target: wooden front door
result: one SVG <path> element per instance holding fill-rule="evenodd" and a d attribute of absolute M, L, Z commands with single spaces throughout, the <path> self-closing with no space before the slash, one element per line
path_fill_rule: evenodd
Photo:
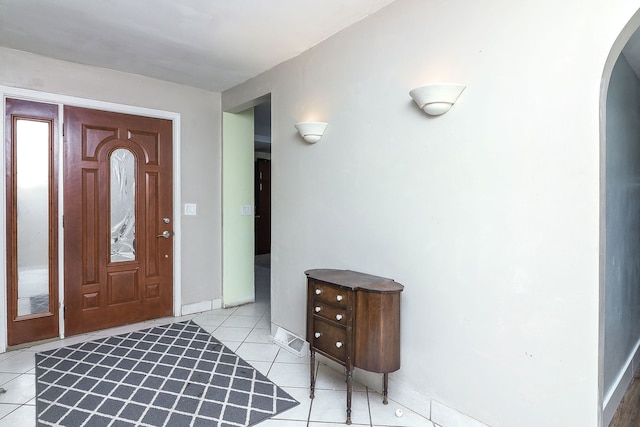
<path fill-rule="evenodd" d="M 13 345 L 59 336 L 58 272 L 58 109 L 56 105 L 7 98 L 5 124 L 6 211 L 7 303 L 7 343 Z"/>
<path fill-rule="evenodd" d="M 172 121 L 64 106 L 64 224 L 65 332 L 70 335 L 171 315 L 173 310 L 172 125 Z"/>

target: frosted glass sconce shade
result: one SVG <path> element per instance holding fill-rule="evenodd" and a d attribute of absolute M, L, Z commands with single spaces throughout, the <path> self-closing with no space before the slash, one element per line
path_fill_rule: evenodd
<path fill-rule="evenodd" d="M 409 93 L 419 107 L 430 115 L 440 115 L 446 113 L 454 104 L 466 86 L 461 84 L 444 83 L 428 85 L 413 89 Z"/>
<path fill-rule="evenodd" d="M 315 143 L 320 140 L 328 124 L 324 122 L 300 122 L 295 124 L 296 128 L 300 134 L 307 142 L 311 143 Z"/>

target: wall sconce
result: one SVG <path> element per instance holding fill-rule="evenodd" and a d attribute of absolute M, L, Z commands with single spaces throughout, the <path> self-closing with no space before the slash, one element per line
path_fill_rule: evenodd
<path fill-rule="evenodd" d="M 295 124 L 296 128 L 300 134 L 307 142 L 311 143 L 315 143 L 320 140 L 328 124 L 324 122 L 300 122 Z"/>
<path fill-rule="evenodd" d="M 454 104 L 466 86 L 461 84 L 444 83 L 428 85 L 413 89 L 409 93 L 419 107 L 431 116 L 440 115 L 446 113 Z"/>

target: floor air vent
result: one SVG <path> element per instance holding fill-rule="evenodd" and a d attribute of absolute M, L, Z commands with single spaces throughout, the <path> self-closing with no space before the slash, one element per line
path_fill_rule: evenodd
<path fill-rule="evenodd" d="M 280 327 L 279 326 L 273 339 L 274 343 L 275 343 L 290 352 L 300 357 L 306 356 L 308 353 L 308 344 L 305 340 L 286 330 Z"/>

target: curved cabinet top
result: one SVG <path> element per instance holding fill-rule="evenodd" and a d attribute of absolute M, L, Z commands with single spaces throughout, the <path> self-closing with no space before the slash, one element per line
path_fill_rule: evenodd
<path fill-rule="evenodd" d="M 325 269 L 311 269 L 304 272 L 307 277 L 316 280 L 350 288 L 354 290 L 360 289 L 371 292 L 387 293 L 392 292 L 401 292 L 404 286 L 391 279 L 353 271 L 349 270 Z"/>

